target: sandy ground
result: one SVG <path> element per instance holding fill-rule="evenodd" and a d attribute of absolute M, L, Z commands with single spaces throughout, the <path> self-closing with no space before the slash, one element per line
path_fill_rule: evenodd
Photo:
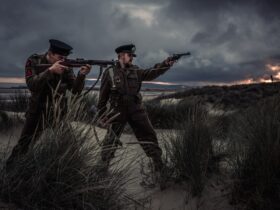
<path fill-rule="evenodd" d="M 126 187 L 128 194 L 134 195 L 134 199 L 144 204 L 142 206 L 137 204 L 131 209 L 172 210 L 191 210 L 198 209 L 217 210 L 222 209 L 229 210 L 234 208 L 229 205 L 228 198 L 228 189 L 225 188 L 227 181 L 226 174 L 218 177 L 212 177 L 208 182 L 200 198 L 194 197 L 191 196 L 189 188 L 187 184 L 181 185 L 169 183 L 165 190 L 161 191 L 158 186 L 151 188 L 142 187 L 140 183 L 143 179 L 141 172 L 141 165 L 147 165 L 148 161 L 144 153 L 139 144 L 133 144 L 138 142 L 133 134 L 123 134 L 120 140 L 124 143 L 123 147 L 118 150 L 116 154 L 117 157 L 125 153 L 125 158 L 122 157 L 119 164 L 124 166 L 130 164 L 131 170 L 132 172 L 131 177 L 133 181 L 129 182 Z M 7 151 L 7 144 L 10 148 L 15 145 L 20 134 L 22 126 L 9 130 L 6 134 L 0 133 L 0 143 L 1 149 Z M 157 130 L 160 144 L 163 142 L 163 136 L 170 135 L 171 131 L 169 130 Z M 97 128 L 98 138 L 102 140 L 107 130 Z M 0 203 L 0 209 L 13 209 L 12 207 L 8 207 Z M 136 161 L 131 165 L 131 159 L 132 160 Z M 94 141 L 91 138 L 90 141 Z"/>

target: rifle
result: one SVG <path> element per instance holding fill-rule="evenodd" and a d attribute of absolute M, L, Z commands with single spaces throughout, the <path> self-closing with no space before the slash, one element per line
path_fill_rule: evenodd
<path fill-rule="evenodd" d="M 170 58 L 169 56 L 170 61 L 178 61 L 181 57 L 185 56 L 189 56 L 192 54 L 189 52 L 185 53 L 183 53 L 173 54 Z"/>
<path fill-rule="evenodd" d="M 94 60 L 76 59 L 65 59 L 59 63 L 61 64 L 61 65 L 73 68 L 77 68 L 88 64 L 91 65 L 96 65 L 100 67 L 100 69 L 98 77 L 95 83 L 83 94 L 84 96 L 89 93 L 93 89 L 100 79 L 103 71 L 104 66 L 105 68 L 110 65 L 115 65 L 116 63 L 116 61 L 112 60 L 113 61 L 103 60 Z M 34 65 L 33 67 L 40 70 L 40 69 L 44 70 L 52 66 L 54 64 L 36 64 L 38 65 Z"/>
<path fill-rule="evenodd" d="M 96 65 L 102 67 L 106 67 L 110 65 L 115 65 L 116 61 L 112 60 L 113 61 L 103 60 L 88 60 L 77 58 L 79 59 L 65 59 L 59 63 L 61 64 L 61 65 L 73 68 L 77 68 L 83 66 L 87 64 L 92 65 Z M 33 68 L 45 69 L 53 65 L 51 64 L 38 64 L 32 67 L 35 67 Z"/>

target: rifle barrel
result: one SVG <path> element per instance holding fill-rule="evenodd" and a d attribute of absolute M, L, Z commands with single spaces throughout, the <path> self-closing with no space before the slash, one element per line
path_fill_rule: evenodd
<path fill-rule="evenodd" d="M 115 65 L 115 61 L 111 60 L 112 61 L 104 60 L 92 60 L 74 59 L 67 59 L 63 61 L 62 60 L 61 65 L 62 65 L 75 68 L 78 67 L 80 67 L 89 64 L 89 65 L 93 65 L 104 66 L 105 67 L 109 65 Z M 33 66 L 36 68 L 47 68 L 53 65 L 51 64 L 40 64 Z"/>

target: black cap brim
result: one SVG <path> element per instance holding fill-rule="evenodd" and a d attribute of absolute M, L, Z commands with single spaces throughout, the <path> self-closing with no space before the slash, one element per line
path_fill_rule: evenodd
<path fill-rule="evenodd" d="M 49 50 L 54 53 L 65 56 L 67 56 L 72 53 L 72 49 L 74 49 L 69 45 L 61 41 L 53 39 L 51 39 L 49 40 L 50 46 Z"/>
<path fill-rule="evenodd" d="M 122 51 L 122 53 L 126 53 L 130 54 L 134 57 L 137 57 L 136 54 L 130 51 Z"/>
<path fill-rule="evenodd" d="M 62 50 L 58 48 L 50 47 L 49 50 L 53 53 L 58 54 L 63 56 L 67 56 L 73 52 L 69 51 Z"/>

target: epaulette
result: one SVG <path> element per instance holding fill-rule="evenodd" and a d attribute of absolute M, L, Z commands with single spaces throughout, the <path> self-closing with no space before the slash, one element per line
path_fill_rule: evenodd
<path fill-rule="evenodd" d="M 36 54 L 33 54 L 29 57 L 35 57 L 33 58 L 38 57 L 41 55 L 34 53 Z"/>
<path fill-rule="evenodd" d="M 35 63 L 41 63 L 41 62 L 43 55 L 35 54 L 33 54 L 27 59 L 30 60 Z"/>
<path fill-rule="evenodd" d="M 38 54 L 33 54 L 28 58 L 31 59 L 40 59 L 42 56 Z"/>

